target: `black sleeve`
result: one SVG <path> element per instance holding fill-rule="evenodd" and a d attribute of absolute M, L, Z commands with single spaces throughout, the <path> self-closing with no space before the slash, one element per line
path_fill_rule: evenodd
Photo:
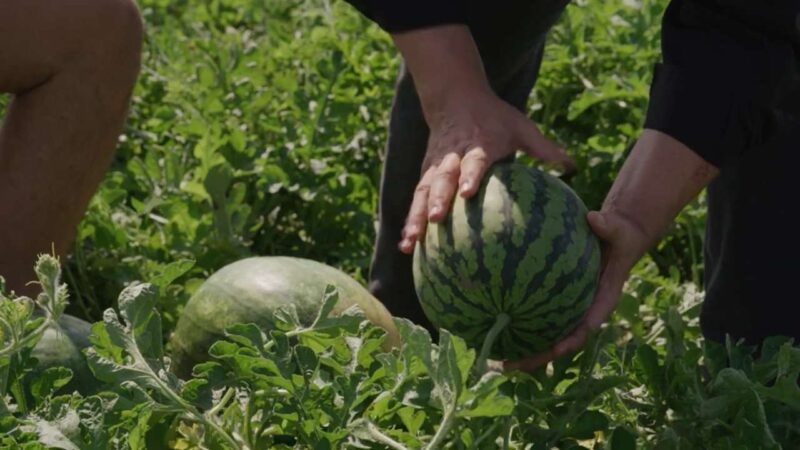
<path fill-rule="evenodd" d="M 395 33 L 445 24 L 463 24 L 466 20 L 466 11 L 465 0 L 345 0 L 354 6 L 363 14 L 375 22 L 383 29 L 391 33 Z"/>
<path fill-rule="evenodd" d="M 795 82 L 799 63 L 797 49 L 790 33 L 771 33 L 738 18 L 727 10 L 715 6 L 726 1 L 673 0 L 668 7 L 662 22 L 662 41 L 663 63 L 657 65 L 651 87 L 650 98 L 645 127 L 663 132 L 680 141 L 710 163 L 719 168 L 757 143 L 768 120 L 768 113 L 779 99 L 783 88 Z M 799 8 L 794 10 L 794 16 L 787 13 L 785 17 L 796 19 Z M 767 9 L 769 2 L 757 2 Z"/>

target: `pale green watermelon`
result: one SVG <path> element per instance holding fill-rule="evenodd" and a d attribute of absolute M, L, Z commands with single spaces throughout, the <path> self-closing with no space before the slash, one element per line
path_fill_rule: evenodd
<path fill-rule="evenodd" d="M 60 392 L 71 392 L 76 390 L 83 394 L 87 394 L 95 391 L 99 382 L 95 379 L 88 366 L 86 358 L 82 350 L 90 346 L 89 337 L 91 333 L 91 324 L 81 319 L 69 315 L 63 314 L 57 323 L 45 329 L 44 333 L 30 355 L 38 360 L 33 373 L 38 373 L 50 367 L 66 367 L 71 369 L 73 375 L 70 383 L 62 388 Z"/>
<path fill-rule="evenodd" d="M 208 359 L 208 348 L 216 341 L 223 338 L 225 328 L 238 323 L 255 323 L 266 327 L 272 321 L 274 312 L 280 307 L 291 304 L 295 306 L 301 323 L 311 325 L 322 305 L 326 286 L 330 284 L 337 288 L 339 301 L 331 314 L 336 315 L 356 304 L 363 310 L 368 320 L 387 331 L 387 348 L 400 344 L 400 338 L 391 315 L 386 308 L 355 280 L 337 269 L 315 261 L 300 258 L 275 256 L 247 258 L 225 266 L 206 280 L 188 302 L 179 319 L 170 341 L 171 351 L 175 372 L 183 376 L 189 374 L 194 365 Z"/>
<path fill-rule="evenodd" d="M 472 346 L 480 348 L 487 333 L 502 312 L 512 318 L 492 346 L 491 356 L 495 358 L 517 358 L 544 350 L 575 328 L 591 302 L 597 285 L 600 266 L 600 247 L 586 220 L 587 208 L 573 190 L 559 179 L 539 170 L 514 162 L 495 164 L 484 179 L 478 194 L 466 201 L 458 196 L 448 217 L 440 224 L 431 224 L 424 239 L 416 247 L 413 262 L 415 286 L 421 305 L 432 324 L 462 337 Z"/>

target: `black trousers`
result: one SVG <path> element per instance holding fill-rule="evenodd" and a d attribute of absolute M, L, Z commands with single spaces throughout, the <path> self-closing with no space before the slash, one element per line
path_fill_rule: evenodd
<path fill-rule="evenodd" d="M 406 318 L 432 329 L 419 304 L 413 285 L 412 258 L 400 252 L 397 247 L 416 186 L 420 178 L 421 165 L 425 154 L 429 132 L 410 73 L 402 66 L 398 79 L 390 117 L 389 134 L 381 184 L 379 211 L 379 228 L 370 273 L 370 291 L 383 302 L 393 315 Z M 477 45 L 492 88 L 503 99 L 523 112 L 537 77 L 547 32 L 558 19 L 569 0 L 514 0 L 499 5 L 483 1 L 469 1 L 469 27 Z"/>
<path fill-rule="evenodd" d="M 728 334 L 735 340 L 744 339 L 747 344 L 758 345 L 767 337 L 776 335 L 792 337 L 800 344 L 800 292 L 797 287 L 800 276 L 800 211 L 798 199 L 800 192 L 800 180 L 797 174 L 800 167 L 800 82 L 794 93 L 787 96 L 783 105 L 760 113 L 758 118 L 751 123 L 754 143 L 730 165 L 722 168 L 719 176 L 708 188 L 708 213 L 705 247 L 706 296 L 701 313 L 701 327 L 706 338 L 723 342 Z"/>

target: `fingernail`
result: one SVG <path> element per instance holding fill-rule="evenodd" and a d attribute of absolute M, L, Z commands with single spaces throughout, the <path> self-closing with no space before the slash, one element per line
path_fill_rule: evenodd
<path fill-rule="evenodd" d="M 431 208 L 429 216 L 432 217 L 438 215 L 441 211 L 441 206 L 437 205 L 436 205 Z"/>
<path fill-rule="evenodd" d="M 466 181 L 462 183 L 461 188 L 461 193 L 467 192 L 470 188 L 471 187 L 471 183 L 468 181 Z"/>

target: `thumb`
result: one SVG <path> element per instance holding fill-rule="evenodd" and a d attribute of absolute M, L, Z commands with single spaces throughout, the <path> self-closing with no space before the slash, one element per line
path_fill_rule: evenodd
<path fill-rule="evenodd" d="M 524 152 L 530 156 L 541 161 L 556 164 L 566 173 L 572 173 L 576 170 L 574 161 L 570 158 L 562 147 L 544 136 L 533 122 L 525 117 L 520 123 L 517 133 L 520 144 Z"/>
<path fill-rule="evenodd" d="M 624 220 L 616 214 L 605 211 L 590 211 L 587 215 L 587 220 L 592 230 L 602 241 L 611 242 L 619 240 L 624 232 L 625 224 Z"/>

